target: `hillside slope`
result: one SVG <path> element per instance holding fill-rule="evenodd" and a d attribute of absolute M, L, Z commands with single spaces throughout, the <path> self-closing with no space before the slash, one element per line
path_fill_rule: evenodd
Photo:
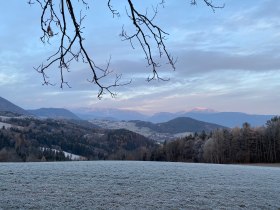
<path fill-rule="evenodd" d="M 226 128 L 223 126 L 211 123 L 209 123 L 197 120 L 187 117 L 179 117 L 174 119 L 167 122 L 154 124 L 154 123 L 149 122 L 137 121 L 132 121 L 139 127 L 147 127 L 155 131 L 165 133 L 169 133 L 173 134 L 187 132 L 201 132 L 203 131 L 208 132 L 217 129 L 222 128 Z"/>
<path fill-rule="evenodd" d="M 156 146 L 155 142 L 139 134 L 126 130 L 108 130 L 95 128 L 86 124 L 80 124 L 67 120 L 42 119 L 28 118 L 6 118 L 4 123 L 11 125 L 12 129 L 0 128 L 0 161 L 48 161 L 67 160 L 63 152 L 65 152 L 83 157 L 89 160 L 123 159 L 142 160 L 146 158 L 148 153 L 144 151 L 154 148 Z"/>
<path fill-rule="evenodd" d="M 5 99 L 0 96 L 0 114 L 3 115 L 11 114 L 24 115 L 28 115 L 26 116 L 30 115 L 30 113 L 18 106 L 14 104 L 6 99 Z"/>
<path fill-rule="evenodd" d="M 76 120 L 80 119 L 80 118 L 70 111 L 66 109 L 62 108 L 39 108 L 41 109 L 32 110 L 28 110 L 29 112 L 38 117 L 43 118 L 61 119 L 76 119 Z"/>

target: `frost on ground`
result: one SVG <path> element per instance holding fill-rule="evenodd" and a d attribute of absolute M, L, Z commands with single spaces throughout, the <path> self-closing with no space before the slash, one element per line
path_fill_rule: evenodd
<path fill-rule="evenodd" d="M 280 209 L 280 168 L 236 165 L 223 165 L 179 163 L 143 162 L 98 161 L 94 162 L 74 162 L 40 163 L 0 163 L 0 209 L 15 209 L 19 208 L 26 209 L 276 209 Z"/>

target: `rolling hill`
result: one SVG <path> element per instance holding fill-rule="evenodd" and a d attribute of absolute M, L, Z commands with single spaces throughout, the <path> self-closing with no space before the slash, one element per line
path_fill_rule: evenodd
<path fill-rule="evenodd" d="M 136 111 L 115 109 L 101 109 L 95 110 L 83 109 L 78 110 L 71 110 L 82 119 L 91 120 L 99 120 L 120 121 L 124 120 L 126 121 L 137 120 L 150 122 L 155 123 L 161 123 L 169 121 L 179 117 L 189 117 L 193 119 L 205 122 L 212 123 L 232 128 L 235 127 L 241 127 L 244 122 L 248 122 L 253 127 L 265 125 L 266 122 L 271 119 L 275 115 L 250 114 L 239 112 L 219 112 L 212 110 L 207 109 L 205 110 L 196 110 L 196 109 L 186 112 L 183 111 L 174 113 L 168 112 L 158 112 L 151 116 L 145 115 L 140 113 Z"/>
<path fill-rule="evenodd" d="M 201 131 L 209 132 L 213 130 L 226 127 L 219 125 L 196 120 L 188 117 L 179 117 L 174 119 L 167 122 L 154 124 L 154 123 L 139 121 L 134 121 L 136 126 L 141 127 L 147 127 L 151 129 L 152 130 L 163 133 L 167 133 L 174 134 L 188 132 L 203 132 Z"/>
<path fill-rule="evenodd" d="M 0 114 L 5 116 L 7 115 L 11 116 L 9 115 L 25 115 L 27 116 L 32 115 L 30 113 L 20 107 L 5 99 L 1 97 L 0 98 Z"/>
<path fill-rule="evenodd" d="M 124 129 L 112 130 L 108 130 L 95 128 L 88 124 L 78 124 L 75 122 L 68 120 L 47 119 L 29 118 L 7 118 L 5 122 L 13 127 L 15 129 L 0 129 L 0 161 L 50 161 L 67 160 L 61 152 L 62 152 L 84 157 L 84 159 L 93 160 L 112 160 L 117 159 L 132 158 L 136 160 L 143 160 L 143 148 L 148 149 L 156 148 L 157 144 L 153 141 L 141 135 Z M 20 148 L 15 143 L 15 139 L 21 139 Z"/>
<path fill-rule="evenodd" d="M 266 122 L 271 119 L 275 115 L 264 115 L 248 114 L 240 112 L 202 112 L 192 111 L 188 112 L 170 113 L 163 112 L 165 113 L 157 113 L 152 116 L 147 120 L 154 123 L 159 123 L 171 120 L 180 117 L 189 117 L 200 121 L 212 123 L 232 128 L 235 127 L 240 127 L 244 124 L 243 123 L 247 122 L 252 126 L 260 126 L 265 125 Z"/>
<path fill-rule="evenodd" d="M 162 142 L 169 140 L 175 139 L 179 137 L 183 137 L 187 135 L 192 134 L 195 132 L 203 132 L 201 131 L 209 132 L 216 129 L 221 128 L 226 128 L 216 124 L 203 122 L 186 117 L 180 117 L 182 118 L 177 118 L 164 123 L 153 123 L 145 121 L 136 120 L 130 121 L 121 121 L 99 120 L 91 120 L 92 123 L 102 128 L 109 129 L 126 129 L 134 132 L 144 136 L 155 141 Z"/>

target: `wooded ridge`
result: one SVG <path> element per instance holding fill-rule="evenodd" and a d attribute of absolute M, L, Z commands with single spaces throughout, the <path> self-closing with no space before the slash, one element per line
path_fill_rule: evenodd
<path fill-rule="evenodd" d="M 110 130 L 98 128 L 88 122 L 65 120 L 27 118 L 19 117 L 2 117 L 0 121 L 1 126 L 0 133 L 0 161 L 50 161 L 71 160 L 65 153 L 66 152 L 80 156 L 87 160 L 140 160 L 163 161 L 201 162 L 218 163 L 271 163 L 280 162 L 280 117 L 275 117 L 268 121 L 265 127 L 251 127 L 247 122 L 240 128 L 226 129 L 228 128 L 218 129 L 208 133 L 204 131 L 168 142 L 166 141 L 162 144 L 157 143 L 139 134 L 124 129 Z M 43 150 L 40 148 L 48 148 Z"/>

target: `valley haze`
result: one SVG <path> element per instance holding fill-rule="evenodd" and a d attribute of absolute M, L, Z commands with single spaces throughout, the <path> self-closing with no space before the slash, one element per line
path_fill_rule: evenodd
<path fill-rule="evenodd" d="M 192 118 L 196 120 L 212 123 L 231 128 L 236 127 L 241 127 L 244 122 L 248 122 L 252 126 L 262 126 L 275 115 L 265 115 L 249 114 L 238 112 L 221 112 L 215 111 L 211 109 L 201 108 L 196 108 L 190 111 L 186 112 L 183 111 L 174 113 L 168 112 L 159 112 L 152 115 L 148 115 L 135 111 L 119 109 L 95 109 L 83 108 L 68 110 L 64 108 L 46 108 L 32 109 L 25 110 L 18 105 L 14 104 L 8 100 L 0 96 L 0 111 L 6 111 L 15 112 L 19 114 L 28 115 L 32 115 L 43 118 L 72 119 L 94 120 L 117 121 L 130 121 L 137 120 L 150 122 L 155 123 L 161 123 L 165 122 L 181 117 L 187 117 Z"/>

